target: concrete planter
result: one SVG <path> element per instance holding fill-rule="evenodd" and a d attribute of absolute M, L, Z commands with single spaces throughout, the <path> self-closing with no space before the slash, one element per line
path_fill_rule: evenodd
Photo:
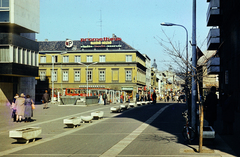
<path fill-rule="evenodd" d="M 140 106 L 144 103 L 141 102 L 137 102 L 137 106 Z"/>
<path fill-rule="evenodd" d="M 215 133 L 214 129 L 210 126 L 204 126 L 203 129 L 203 138 L 208 139 L 214 139 L 215 137 Z M 198 128 L 199 130 L 199 127 Z"/>
<path fill-rule="evenodd" d="M 104 112 L 102 111 L 95 111 L 97 112 L 92 112 L 91 115 L 93 118 L 98 118 L 99 119 L 103 118 Z"/>
<path fill-rule="evenodd" d="M 147 105 L 147 101 L 143 101 L 142 104 L 143 105 Z"/>
<path fill-rule="evenodd" d="M 73 117 L 71 118 L 62 120 L 64 121 L 62 122 L 66 125 L 68 126 L 66 127 L 70 127 L 74 128 L 80 124 L 82 120 L 81 117 Z"/>
<path fill-rule="evenodd" d="M 111 107 L 110 110 L 112 112 L 121 112 L 121 110 L 120 106 L 114 106 L 116 107 Z"/>
<path fill-rule="evenodd" d="M 121 104 L 120 107 L 122 109 L 127 109 L 129 105 L 127 104 Z"/>
<path fill-rule="evenodd" d="M 82 122 L 84 123 L 89 122 L 87 123 L 92 123 L 93 116 L 81 116 Z"/>
<path fill-rule="evenodd" d="M 129 107 L 136 107 L 136 103 L 129 103 Z"/>
<path fill-rule="evenodd" d="M 33 143 L 37 137 L 41 134 L 42 130 L 40 127 L 27 127 L 29 128 L 25 128 L 16 130 L 9 131 L 9 137 L 17 140 L 17 142 L 25 142 L 26 144 L 29 143 L 29 140 L 33 139 Z"/>

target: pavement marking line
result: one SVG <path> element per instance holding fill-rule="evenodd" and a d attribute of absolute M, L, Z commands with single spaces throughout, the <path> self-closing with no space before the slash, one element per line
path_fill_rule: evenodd
<path fill-rule="evenodd" d="M 124 149 L 134 140 L 149 126 L 149 124 L 153 122 L 164 110 L 174 104 L 170 104 L 162 108 L 146 121 L 131 133 L 126 137 L 120 141 L 108 150 L 101 155 L 100 157 L 111 157 L 116 156 Z"/>
<path fill-rule="evenodd" d="M 85 127 L 78 127 L 73 129 L 54 136 L 43 139 L 38 141 L 32 142 L 28 144 L 21 146 L 17 147 L 7 150 L 0 152 L 0 156 L 8 155 L 8 154 L 12 153 L 34 146 L 50 141 L 67 135 L 71 134 L 82 129 L 84 129 L 91 126 L 95 124 L 97 124 L 104 121 L 110 119 L 108 118 L 103 118 L 102 120 L 94 122 L 84 126 Z M 55 121 L 60 119 L 64 119 L 63 118 L 62 116 L 61 118 L 59 118 L 52 120 L 47 121 L 38 123 L 39 124 L 47 123 L 47 122 L 51 121 Z M 117 113 L 119 114 L 115 114 L 111 117 L 119 116 L 118 115 L 122 113 Z M 98 109 L 93 109 L 95 110 L 87 111 L 88 112 L 93 112 L 91 111 L 100 110 Z M 29 125 L 29 126 L 33 126 L 34 125 Z M 68 117 L 70 116 L 66 116 L 64 117 Z M 84 112 L 82 113 L 87 113 L 85 112 Z M 77 114 L 76 114 L 74 115 L 79 115 Z M 33 124 L 35 125 L 37 124 Z"/>

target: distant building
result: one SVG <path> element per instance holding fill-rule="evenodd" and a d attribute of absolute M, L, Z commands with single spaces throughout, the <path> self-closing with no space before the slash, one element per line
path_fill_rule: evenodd
<path fill-rule="evenodd" d="M 150 90 L 151 88 L 151 60 L 146 54 L 142 54 L 145 56 L 146 60 L 146 90 Z"/>
<path fill-rule="evenodd" d="M 114 35 L 110 38 L 106 37 L 102 38 L 82 38 L 78 40 L 72 40 L 68 39 L 64 41 L 39 41 L 39 75 L 36 96 L 40 99 L 41 93 L 44 87 L 52 88 L 52 81 L 51 77 L 52 69 L 52 56 L 54 56 L 54 84 L 55 94 L 59 92 L 64 96 L 64 91 L 68 88 L 73 88 L 86 87 L 88 82 L 88 87 L 102 87 L 125 92 L 133 98 L 135 98 L 136 92 L 143 90 L 146 85 L 146 57 L 138 51 L 127 44 L 120 38 Z"/>
<path fill-rule="evenodd" d="M 34 100 L 35 96 L 35 77 L 38 76 L 38 42 L 35 41 L 35 33 L 38 33 L 40 27 L 39 23 L 40 19 L 39 14 L 39 0 L 0 0 L 0 104 L 3 104 L 8 101 L 12 101 L 13 97 L 16 93 L 22 93 L 29 94 Z"/>

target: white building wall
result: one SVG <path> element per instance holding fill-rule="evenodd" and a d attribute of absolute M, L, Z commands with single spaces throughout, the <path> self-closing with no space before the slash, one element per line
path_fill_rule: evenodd
<path fill-rule="evenodd" d="M 10 0 L 10 23 L 14 23 L 21 26 L 26 28 L 34 32 L 39 33 L 40 29 L 40 4 L 39 0 Z"/>

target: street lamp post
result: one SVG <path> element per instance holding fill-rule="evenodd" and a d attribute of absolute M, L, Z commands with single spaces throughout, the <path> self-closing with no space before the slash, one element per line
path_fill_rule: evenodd
<path fill-rule="evenodd" d="M 188 105 L 188 32 L 186 28 L 182 25 L 171 23 L 164 23 L 166 22 L 160 24 L 163 26 L 179 26 L 185 29 L 186 33 L 186 74 L 185 87 L 186 101 L 187 107 Z"/>
<path fill-rule="evenodd" d="M 56 56 L 58 55 L 47 54 L 45 55 L 50 55 L 52 58 L 52 75 L 51 76 L 52 80 L 51 78 L 52 82 L 52 92 L 51 103 L 55 103 L 54 100 L 54 76 L 53 78 L 54 72 L 54 65 L 55 59 L 54 61 L 55 56 Z M 68 52 L 65 51 L 60 53 L 62 55 Z M 43 52 L 42 54 L 44 54 Z"/>
<path fill-rule="evenodd" d="M 62 59 L 61 68 L 61 72 L 62 74 L 62 69 L 63 59 L 63 55 L 67 53 L 68 52 L 64 51 L 62 53 L 61 51 Z M 63 84 L 63 77 L 61 75 L 61 95 L 63 95 L 62 82 Z"/>
<path fill-rule="evenodd" d="M 54 77 L 53 79 L 54 71 L 54 64 L 55 60 L 54 59 L 56 55 L 46 54 L 49 55 L 52 57 L 52 72 L 51 76 L 52 84 L 52 92 L 51 103 L 54 103 Z"/>
<path fill-rule="evenodd" d="M 87 67 L 87 76 L 86 74 L 87 82 L 87 97 L 89 93 L 88 92 L 88 68 L 89 66 L 97 63 L 97 62 L 92 63 L 88 65 L 84 64 L 85 63 L 78 62 L 78 64 L 81 64 Z"/>

